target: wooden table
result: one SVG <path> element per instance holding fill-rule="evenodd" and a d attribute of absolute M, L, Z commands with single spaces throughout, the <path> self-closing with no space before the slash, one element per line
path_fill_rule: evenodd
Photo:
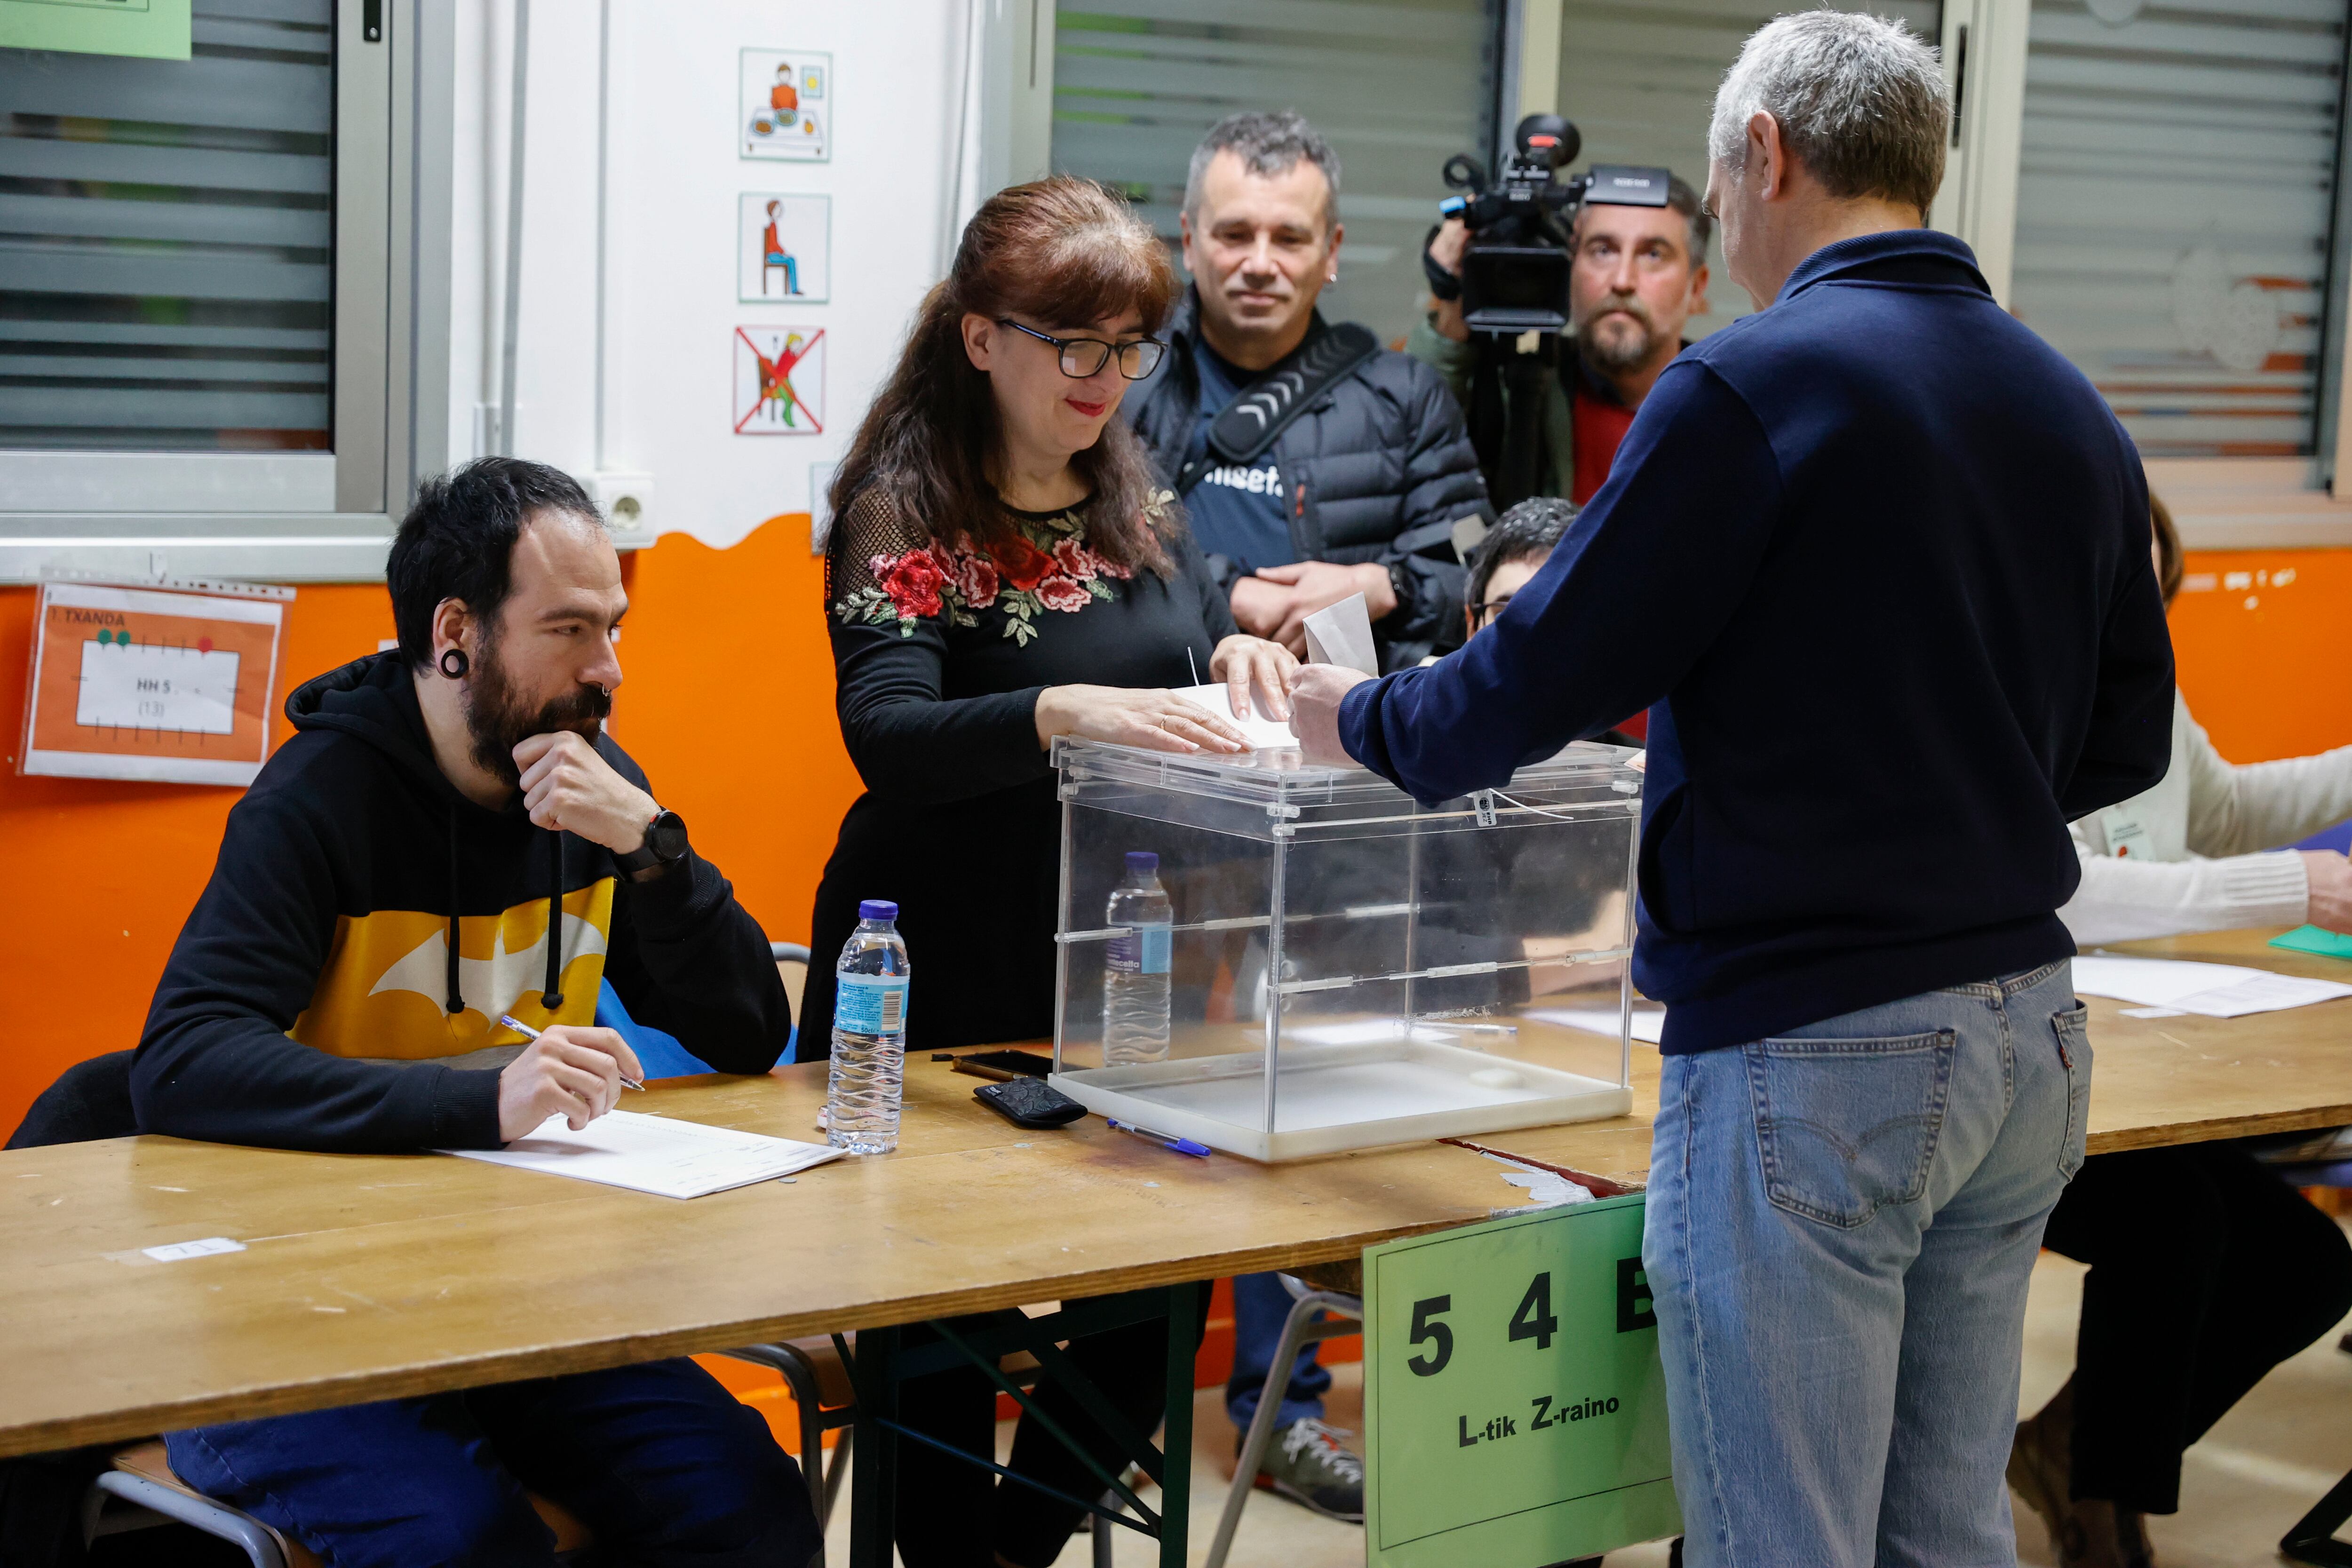
<path fill-rule="evenodd" d="M 927 1059 L 909 1063 L 906 1141 L 893 1158 L 835 1163 L 798 1178 L 681 1203 L 440 1156 L 333 1156 L 223 1147 L 154 1136 L 0 1154 L 0 1315 L 12 1342 L 0 1365 L 0 1457 L 146 1436 L 163 1429 L 596 1368 L 780 1339 L 1356 1258 L 1368 1244 L 1477 1220 L 1517 1197 L 1488 1161 L 1431 1142 L 1264 1167 L 1229 1155 L 1198 1162 L 1110 1131 L 1096 1118 L 1060 1132 L 1023 1132 L 971 1102 L 972 1081 Z M 2352 1000 L 2242 1019 L 2129 1020 L 2094 997 L 2093 1152 L 2352 1122 Z M 752 1079 L 690 1079 L 659 1087 L 629 1107 L 785 1136 L 812 1137 L 824 1068 L 810 1065 Z M 1488 1141 L 1538 1158 L 1636 1182 L 1646 1172 L 1658 1058 L 1637 1048 L 1635 1113 L 1611 1121 L 1496 1135 Z M 2263 947 L 2263 931 L 2133 944 L 2119 950 L 2340 977 L 2352 964 Z M 155 1264 L 139 1248 L 211 1237 L 243 1239 L 245 1251 Z"/>

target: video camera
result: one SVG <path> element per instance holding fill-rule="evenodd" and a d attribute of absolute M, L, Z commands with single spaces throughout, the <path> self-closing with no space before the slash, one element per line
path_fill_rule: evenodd
<path fill-rule="evenodd" d="M 1439 209 L 1444 216 L 1460 216 L 1469 232 L 1458 279 L 1430 258 L 1424 245 L 1423 265 L 1433 289 L 1442 299 L 1462 298 L 1466 324 L 1475 331 L 1557 334 L 1569 327 L 1573 216 L 1582 204 L 1664 206 L 1668 202 L 1670 173 L 1663 168 L 1601 164 L 1564 182 L 1556 174 L 1580 151 L 1580 134 L 1572 123 L 1557 114 L 1526 116 L 1515 130 L 1516 151 L 1501 159 L 1490 182 L 1486 170 L 1469 155 L 1456 153 L 1443 167 L 1445 184 L 1469 195 L 1447 197 Z"/>

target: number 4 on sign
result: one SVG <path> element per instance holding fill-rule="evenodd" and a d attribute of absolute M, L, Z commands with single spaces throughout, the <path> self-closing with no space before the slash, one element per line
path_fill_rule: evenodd
<path fill-rule="evenodd" d="M 1513 1342 L 1533 1338 L 1538 1351 L 1549 1350 L 1553 1337 L 1559 1331 L 1559 1321 L 1551 1309 L 1551 1274 L 1548 1271 L 1535 1275 L 1510 1321 L 1508 1338 Z"/>

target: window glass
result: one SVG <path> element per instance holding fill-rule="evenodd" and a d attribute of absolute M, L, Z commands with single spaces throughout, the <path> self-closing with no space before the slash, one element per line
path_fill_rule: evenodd
<path fill-rule="evenodd" d="M 333 198 L 333 85 L 331 0 L 194 0 L 192 60 L 172 61 L 0 48 L 0 447 L 279 450 L 329 448 Z"/>
<path fill-rule="evenodd" d="M 1346 229 L 1338 283 L 1324 291 L 1326 317 L 1362 321 L 1388 342 L 1410 329 L 1424 290 L 1420 247 L 1446 191 L 1438 171 L 1457 152 L 1491 155 L 1498 16 L 1487 0 L 1118 0 L 1115 13 L 1087 0 L 1066 0 L 1057 8 L 1052 158 L 1055 169 L 1100 180 L 1127 195 L 1172 247 L 1192 152 L 1210 125 L 1233 111 L 1295 108 L 1328 140 L 1342 166 L 1340 213 Z"/>
<path fill-rule="evenodd" d="M 2127 0 L 2034 0 L 2029 38 L 2012 289 L 2014 310 L 2099 385 L 2146 456 L 2292 456 L 2312 451 L 2346 43 L 2344 0 L 2231 0 L 2182 7 Z"/>

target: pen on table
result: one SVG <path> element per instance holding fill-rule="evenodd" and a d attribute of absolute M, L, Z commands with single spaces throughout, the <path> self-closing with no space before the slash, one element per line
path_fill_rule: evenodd
<path fill-rule="evenodd" d="M 1207 1157 L 1212 1152 L 1208 1146 L 1192 1140 L 1172 1136 L 1106 1117 L 1106 1121 L 1111 1128 L 1160 1144 L 1176 1152 L 1200 1157 Z"/>
<path fill-rule="evenodd" d="M 510 1016 L 502 1015 L 499 1021 L 501 1025 L 520 1034 L 528 1040 L 535 1041 L 541 1037 L 541 1032 Z M 624 1076 L 618 1080 L 627 1089 L 645 1091 L 645 1084 Z"/>

